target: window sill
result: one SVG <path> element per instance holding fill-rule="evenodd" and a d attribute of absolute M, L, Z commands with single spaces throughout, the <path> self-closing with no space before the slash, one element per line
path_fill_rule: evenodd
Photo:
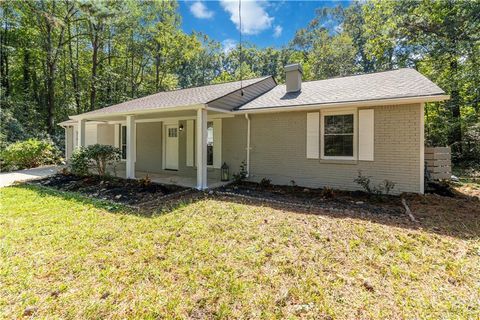
<path fill-rule="evenodd" d="M 335 164 L 352 165 L 356 165 L 358 164 L 358 160 L 356 159 L 321 159 L 318 161 L 322 164 Z"/>

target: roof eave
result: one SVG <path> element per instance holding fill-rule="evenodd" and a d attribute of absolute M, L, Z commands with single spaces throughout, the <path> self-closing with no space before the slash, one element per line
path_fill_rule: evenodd
<path fill-rule="evenodd" d="M 328 108 L 365 107 L 371 106 L 392 105 L 419 103 L 444 101 L 450 99 L 450 95 L 440 94 L 438 95 L 433 95 L 412 97 L 400 98 L 382 99 L 368 100 L 354 101 L 331 103 L 311 104 L 268 107 L 235 110 L 234 113 L 242 114 L 249 113 L 258 113 L 281 112 L 324 109 Z"/>
<path fill-rule="evenodd" d="M 206 104 L 196 104 L 192 105 L 180 106 L 175 106 L 158 108 L 154 108 L 143 110 L 136 110 L 125 112 L 109 112 L 101 113 L 103 112 L 91 114 L 87 113 L 76 115 L 69 116 L 70 119 L 74 120 L 91 119 L 106 118 L 114 116 L 142 115 L 147 114 L 166 112 L 176 111 L 180 111 L 195 110 L 206 108 Z"/>

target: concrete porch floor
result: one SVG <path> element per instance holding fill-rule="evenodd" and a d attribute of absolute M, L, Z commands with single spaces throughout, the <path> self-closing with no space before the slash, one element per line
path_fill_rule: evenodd
<path fill-rule="evenodd" d="M 192 177 L 179 175 L 177 171 L 170 171 L 166 170 L 160 173 L 155 173 L 135 170 L 135 175 L 136 179 L 142 179 L 148 175 L 153 183 L 154 182 L 164 184 L 171 184 L 189 188 L 196 188 L 196 177 Z M 208 188 L 215 188 L 220 187 L 231 182 L 229 181 L 221 181 L 217 179 L 212 178 L 208 178 L 207 184 Z M 125 170 L 117 170 L 117 176 L 124 178 L 127 176 Z"/>

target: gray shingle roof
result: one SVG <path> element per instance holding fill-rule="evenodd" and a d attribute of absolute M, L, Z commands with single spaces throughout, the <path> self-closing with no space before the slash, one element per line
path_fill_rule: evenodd
<path fill-rule="evenodd" d="M 240 89 L 240 81 L 195 87 L 170 91 L 161 92 L 140 98 L 85 113 L 82 115 L 96 115 L 122 113 L 159 109 L 178 106 L 184 106 L 200 104 L 204 104 L 224 96 L 230 93 Z M 265 75 L 265 77 L 243 80 L 243 87 L 251 85 L 270 77 Z"/>
<path fill-rule="evenodd" d="M 344 77 L 315 81 L 303 82 L 301 92 L 287 93 L 285 85 L 279 85 L 262 95 L 238 108 L 237 110 L 246 110 L 277 107 L 316 104 L 340 103 L 362 101 L 385 99 L 416 97 L 425 96 L 442 95 L 446 94 L 442 89 L 414 69 L 401 69 L 397 70 Z"/>

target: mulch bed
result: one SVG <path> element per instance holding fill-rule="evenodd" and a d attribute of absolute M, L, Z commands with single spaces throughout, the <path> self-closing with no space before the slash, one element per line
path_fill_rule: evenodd
<path fill-rule="evenodd" d="M 33 184 L 49 187 L 64 191 L 69 191 L 78 192 L 88 197 L 112 201 L 117 203 L 136 206 L 142 203 L 151 202 L 165 196 L 184 191 L 189 189 L 181 186 L 160 184 L 143 180 L 135 180 L 112 177 L 103 178 L 93 175 L 84 177 L 71 174 L 57 174 L 46 178 L 37 180 L 30 182 Z"/>
<path fill-rule="evenodd" d="M 264 185 L 243 181 L 216 189 L 220 192 L 263 199 L 267 199 L 271 201 L 285 202 L 302 205 L 340 211 L 345 210 L 352 210 L 377 214 L 403 215 L 405 211 L 401 201 L 401 197 L 388 195 L 373 195 L 360 191 L 353 192 L 327 189 L 303 188 L 305 187 L 293 186 Z"/>

